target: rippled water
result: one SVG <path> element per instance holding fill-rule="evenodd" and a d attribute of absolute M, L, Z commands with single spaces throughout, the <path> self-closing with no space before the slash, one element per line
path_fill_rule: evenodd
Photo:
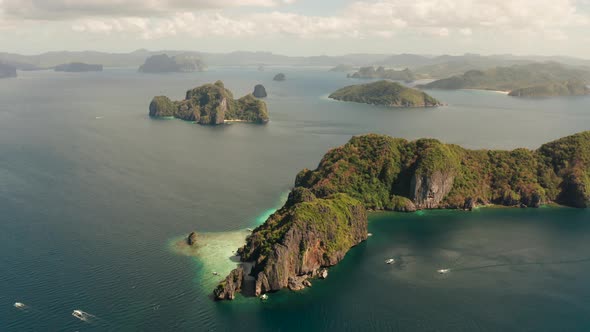
<path fill-rule="evenodd" d="M 303 328 L 322 330 L 403 330 L 486 331 L 509 330 L 589 330 L 590 291 L 584 282 L 590 275 L 587 210 L 545 209 L 533 210 L 485 209 L 473 214 L 436 210 L 421 214 L 378 214 L 371 217 L 370 230 L 376 235 L 350 252 L 342 263 L 331 270 L 329 278 L 300 293 L 278 292 L 267 303 L 241 298 L 231 303 L 215 303 L 208 297 L 217 279 L 211 272 L 232 268 L 231 253 L 246 229 L 260 222 L 283 201 L 298 171 L 304 167 L 313 168 L 328 149 L 344 143 L 353 135 L 374 131 L 404 138 L 433 137 L 474 148 L 536 147 L 546 141 L 590 128 L 590 97 L 537 100 L 516 99 L 492 92 L 472 91 L 430 92 L 449 106 L 437 109 L 393 109 L 331 101 L 325 97 L 335 89 L 356 82 L 320 69 L 271 68 L 267 70 L 214 68 L 204 73 L 165 75 L 142 75 L 126 69 L 84 74 L 44 72 L 21 72 L 19 78 L 0 81 L 0 330 L 299 330 Z M 265 126 L 236 124 L 220 127 L 204 127 L 177 120 L 151 120 L 146 113 L 151 96 L 163 94 L 180 99 L 188 88 L 220 79 L 238 96 L 248 93 L 258 82 L 267 86 L 271 122 Z M 202 232 L 212 246 L 198 257 L 177 253 L 173 241 L 193 230 Z M 95 317 L 84 322 L 71 314 L 77 308 Z M 287 82 L 272 82 L 272 78 L 279 70 L 287 73 Z M 440 276 L 435 271 L 443 266 L 451 268 L 451 274 Z M 390 267 L 382 261 L 392 256 L 399 262 Z M 16 301 L 26 303 L 26 310 L 13 307 Z"/>

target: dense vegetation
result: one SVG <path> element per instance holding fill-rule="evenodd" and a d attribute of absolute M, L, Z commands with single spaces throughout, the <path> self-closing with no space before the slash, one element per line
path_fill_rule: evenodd
<path fill-rule="evenodd" d="M 410 82 L 415 80 L 416 78 L 413 72 L 407 68 L 403 70 L 386 69 L 381 66 L 376 69 L 372 66 L 367 67 L 362 67 L 356 72 L 347 76 L 352 78 L 375 79 L 386 79 L 404 81 Z"/>
<path fill-rule="evenodd" d="M 537 150 L 518 149 L 511 151 L 479 150 L 468 150 L 455 145 L 448 145 L 432 139 L 423 139 L 412 142 L 374 134 L 355 137 L 346 145 L 332 150 L 326 154 L 315 171 L 304 170 L 298 174 L 295 185 L 310 189 L 315 196 L 320 197 L 341 192 L 360 200 L 370 209 L 395 209 L 400 203 L 399 196 L 417 203 L 420 193 L 414 183 L 423 176 L 432 181 L 430 190 L 436 192 L 436 177 L 441 174 L 452 180 L 452 187 L 436 202 L 436 207 L 453 208 L 462 208 L 469 202 L 484 204 L 492 203 L 511 206 L 515 205 L 538 206 L 543 203 L 554 202 L 577 207 L 587 207 L 590 203 L 590 132 L 584 132 L 543 145 Z"/>
<path fill-rule="evenodd" d="M 231 91 L 225 88 L 223 82 L 218 81 L 213 84 L 207 84 L 187 91 L 185 100 L 179 101 L 171 101 L 167 96 L 160 96 L 154 97 L 149 107 L 149 115 L 155 117 L 174 117 L 189 121 L 193 121 L 202 124 L 222 124 L 226 120 L 236 120 L 250 122 L 263 123 L 268 122 L 268 113 L 266 105 L 263 101 L 257 99 L 251 95 L 247 95 L 239 99 L 235 100 Z"/>
<path fill-rule="evenodd" d="M 589 72 L 575 68 L 566 67 L 557 63 L 536 63 L 524 65 L 516 65 L 509 67 L 498 67 L 484 71 L 478 70 L 470 70 L 461 75 L 435 81 L 420 87 L 430 89 L 479 89 L 509 91 L 515 91 L 514 95 L 518 95 L 516 91 L 521 91 L 521 95 L 525 94 L 533 96 L 543 96 L 566 95 L 576 94 L 584 90 L 580 87 L 590 76 Z"/>
<path fill-rule="evenodd" d="M 103 66 L 99 64 L 89 64 L 78 62 L 71 62 L 73 63 L 63 64 L 59 65 L 54 68 L 55 71 L 60 72 L 82 72 L 101 71 L 103 70 Z"/>
<path fill-rule="evenodd" d="M 511 151 L 481 150 L 468 150 L 456 145 L 444 144 L 434 139 L 422 139 L 411 141 L 373 134 L 354 137 L 346 144 L 330 151 L 324 156 L 316 170 L 302 170 L 296 177 L 295 186 L 284 206 L 272 215 L 248 237 L 245 246 L 238 250 L 241 260 L 254 263 L 251 274 L 255 279 L 256 295 L 286 287 L 301 289 L 290 285 L 317 275 L 320 268 L 338 263 L 350 248 L 367 238 L 367 220 L 366 209 L 403 211 L 409 212 L 425 208 L 459 208 L 471 210 L 475 205 L 493 203 L 510 206 L 537 207 L 544 203 L 556 202 L 570 206 L 584 208 L 590 206 L 590 130 L 545 144 L 536 150 L 518 149 Z M 244 279 L 242 268 L 237 268 L 214 290 L 218 299 L 233 299 L 235 292 L 240 291 Z"/>
<path fill-rule="evenodd" d="M 201 59 L 193 55 L 178 55 L 170 58 L 167 54 L 160 54 L 158 55 L 153 55 L 147 58 L 144 64 L 139 67 L 138 71 L 146 73 L 184 72 L 204 71 L 205 66 Z"/>
<path fill-rule="evenodd" d="M 388 106 L 395 107 L 424 107 L 439 106 L 440 102 L 434 98 L 425 93 L 415 89 L 405 87 L 397 83 L 383 80 L 377 82 L 366 84 L 347 86 L 332 93 L 329 97 L 337 100 Z"/>

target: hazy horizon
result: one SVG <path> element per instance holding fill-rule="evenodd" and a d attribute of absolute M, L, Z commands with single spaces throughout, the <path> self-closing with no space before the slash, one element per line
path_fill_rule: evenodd
<path fill-rule="evenodd" d="M 97 0 L 76 1 L 60 0 L 0 0 L 0 42 L 3 46 L 1 51 L 28 55 L 61 50 L 78 51 L 90 50 L 114 53 L 126 53 L 143 48 L 153 50 L 182 50 L 212 53 L 228 53 L 234 51 L 259 51 L 291 56 L 340 55 L 356 53 L 379 54 L 438 54 L 461 55 L 468 52 L 486 55 L 510 54 L 522 56 L 569 56 L 590 59 L 590 37 L 587 33 L 590 23 L 590 0 L 558 0 L 468 1 L 418 0 L 411 3 L 399 0 L 324 1 L 320 3 L 307 0 L 229 0 L 217 1 L 153 0 L 149 1 Z"/>

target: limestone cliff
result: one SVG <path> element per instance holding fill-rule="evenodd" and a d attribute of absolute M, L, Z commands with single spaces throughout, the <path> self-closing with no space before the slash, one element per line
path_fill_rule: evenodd
<path fill-rule="evenodd" d="M 296 177 L 295 186 L 284 206 L 272 215 L 247 238 L 246 245 L 237 251 L 242 261 L 253 267 L 249 275 L 255 278 L 255 296 L 287 287 L 295 291 L 310 285 L 309 278 L 325 274 L 320 269 L 337 264 L 349 249 L 367 238 L 367 210 L 390 210 L 408 212 L 424 209 L 447 208 L 471 210 L 478 204 L 492 203 L 510 206 L 537 207 L 544 203 L 551 202 L 582 208 L 590 206 L 590 130 L 548 143 L 536 150 L 518 149 L 512 151 L 480 150 L 468 150 L 455 145 L 444 144 L 434 139 L 407 140 L 372 134 L 354 137 L 345 145 L 331 150 L 322 159 L 316 170 L 302 170 Z M 238 281 L 243 279 L 243 270 L 237 269 L 214 291 L 218 299 L 232 299 L 242 286 Z"/>
<path fill-rule="evenodd" d="M 160 96 L 154 97 L 149 107 L 149 115 L 153 117 L 174 117 L 188 121 L 193 121 L 200 124 L 207 125 L 217 125 L 222 124 L 227 120 L 236 120 L 248 122 L 263 123 L 268 122 L 268 111 L 264 102 L 255 98 L 251 95 L 247 95 L 239 99 L 235 100 L 231 91 L 225 88 L 223 82 L 219 81 L 213 84 L 207 84 L 187 91 L 185 99 L 181 101 L 171 101 L 167 96 Z"/>
<path fill-rule="evenodd" d="M 286 205 L 274 214 L 248 237 L 246 245 L 238 250 L 242 260 L 254 264 L 251 273 L 255 278 L 255 291 L 257 295 L 286 288 L 299 289 L 307 284 L 306 278 L 318 276 L 322 267 L 333 266 L 343 259 L 349 249 L 367 239 L 367 217 L 366 210 L 361 202 L 343 194 L 339 194 L 320 199 L 315 197 L 308 190 L 300 195 L 291 195 Z M 217 293 L 226 294 L 236 287 L 226 282 L 219 285 Z"/>

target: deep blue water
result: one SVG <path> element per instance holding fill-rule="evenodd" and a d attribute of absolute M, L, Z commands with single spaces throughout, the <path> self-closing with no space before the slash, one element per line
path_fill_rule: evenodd
<path fill-rule="evenodd" d="M 281 202 L 300 168 L 314 168 L 327 150 L 346 142 L 352 135 L 373 132 L 408 138 L 431 137 L 473 148 L 536 147 L 547 141 L 590 128 L 590 97 L 537 100 L 517 99 L 493 92 L 473 91 L 431 91 L 432 95 L 450 105 L 437 109 L 392 109 L 328 100 L 327 95 L 337 88 L 356 82 L 322 69 L 269 68 L 264 73 L 251 69 L 213 68 L 204 74 L 144 75 L 125 69 L 83 74 L 23 71 L 17 79 L 0 80 L 0 330 L 14 331 L 257 330 L 512 331 L 586 331 L 590 329 L 590 288 L 585 281 L 590 277 L 590 214 L 585 210 L 550 208 L 534 210 L 506 209 L 483 209 L 473 213 L 434 210 L 423 214 L 378 214 L 371 216 L 370 231 L 376 235 L 351 251 L 343 262 L 331 270 L 329 278 L 300 293 L 278 292 L 267 303 L 241 298 L 234 302 L 216 303 L 209 300 L 210 284 L 216 281 L 207 271 L 211 259 L 182 256 L 170 249 L 170 241 L 193 230 L 214 234 L 220 238 L 255 224 Z M 248 93 L 257 82 L 266 85 L 271 122 L 265 126 L 238 124 L 212 128 L 175 120 L 151 120 L 146 109 L 154 94 L 180 98 L 188 88 L 221 79 L 238 96 Z M 70 315 L 75 308 L 96 315 L 85 323 Z M 272 82 L 272 76 L 279 70 L 287 73 L 287 82 Z M 449 275 L 437 275 L 437 268 L 451 267 Z M 17 300 L 28 305 L 24 311 L 12 307 Z M 390 267 L 382 262 L 392 256 L 399 262 Z M 223 247 L 217 260 L 228 261 Z"/>

